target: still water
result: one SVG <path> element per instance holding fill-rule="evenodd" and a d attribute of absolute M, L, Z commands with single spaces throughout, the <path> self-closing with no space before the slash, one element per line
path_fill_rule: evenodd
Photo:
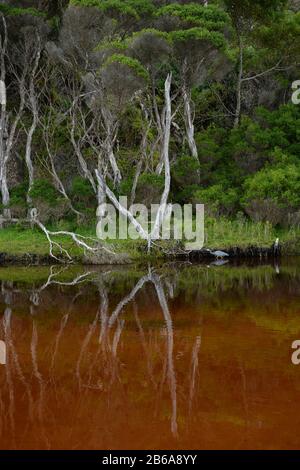
<path fill-rule="evenodd" d="M 1 287 L 0 354 L 0 449 L 277 449 L 300 448 L 300 367 L 292 363 L 292 343 L 300 337 L 300 270 L 298 260 L 290 260 L 279 265 L 201 265 L 171 264 L 160 267 L 42 268 L 0 268 Z"/>

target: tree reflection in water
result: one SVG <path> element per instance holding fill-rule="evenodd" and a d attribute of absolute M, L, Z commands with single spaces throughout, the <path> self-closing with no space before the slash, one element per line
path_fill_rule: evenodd
<path fill-rule="evenodd" d="M 56 388 L 55 366 L 59 358 L 60 343 L 64 340 L 64 333 L 79 297 L 85 295 L 85 291 L 80 290 L 72 297 L 67 311 L 62 317 L 52 347 L 48 345 L 46 354 L 49 354 L 49 376 L 44 377 L 39 367 L 38 361 L 39 333 L 39 325 L 37 321 L 39 310 L 43 308 L 43 296 L 47 290 L 54 286 L 64 287 L 77 286 L 90 282 L 97 285 L 99 293 L 99 306 L 82 342 L 77 348 L 79 352 L 74 371 L 80 394 L 84 394 L 86 389 L 103 390 L 103 382 L 96 376 L 100 361 L 103 364 L 107 380 L 105 387 L 111 390 L 117 382 L 122 383 L 118 349 L 125 323 L 121 315 L 128 305 L 132 302 L 134 315 L 140 340 L 145 354 L 148 374 L 155 392 L 159 396 L 166 378 L 169 385 L 171 404 L 171 431 L 174 436 L 178 436 L 176 375 L 174 364 L 174 336 L 172 320 L 168 305 L 167 296 L 172 296 L 175 287 L 171 280 L 163 279 L 150 268 L 147 274 L 141 277 L 131 291 L 121 299 L 109 315 L 109 294 L 105 280 L 110 271 L 101 274 L 90 272 L 85 272 L 66 282 L 58 279 L 65 269 L 51 267 L 48 278 L 41 286 L 28 289 L 28 304 L 32 327 L 30 350 L 32 369 L 26 380 L 19 361 L 13 338 L 17 341 L 17 333 L 13 336 L 13 298 L 19 294 L 20 290 L 14 287 L 13 283 L 2 282 L 2 296 L 6 306 L 3 318 L 3 337 L 7 347 L 6 382 L 9 392 L 8 416 L 12 435 L 15 434 L 15 379 L 23 383 L 28 399 L 28 419 L 30 423 L 34 421 L 43 439 L 45 448 L 51 448 L 51 444 L 45 428 L 45 416 L 47 412 L 47 389 L 51 388 L 54 395 Z M 151 353 L 147 344 L 142 322 L 139 316 L 137 303 L 135 299 L 137 293 L 150 283 L 154 287 L 165 324 L 165 357 L 162 378 L 160 384 L 154 377 Z M 192 367 L 190 397 L 192 402 L 200 343 L 198 337 L 192 356 Z M 88 349 L 91 341 L 99 329 L 99 348 L 91 355 Z M 85 366 L 85 377 L 82 376 L 82 364 L 88 356 L 89 363 L 88 373 Z M 5 421 L 5 412 L 1 416 L 2 426 Z M 36 395 L 36 384 L 39 388 Z"/>
<path fill-rule="evenodd" d="M 74 273 L 68 268 L 52 267 L 43 281 L 22 282 L 0 281 L 3 312 L 0 336 L 6 347 L 6 364 L 0 366 L 0 441 L 3 448 L 103 448 L 112 448 L 112 441 L 117 446 L 144 448 L 154 446 L 179 447 L 185 438 L 199 448 L 203 439 L 208 447 L 215 440 L 224 416 L 230 415 L 231 426 L 243 424 L 243 433 L 238 433 L 246 444 L 251 441 L 256 422 L 253 415 L 259 401 L 255 395 L 259 387 L 263 387 L 262 397 L 268 396 L 268 386 L 275 388 L 286 382 L 284 368 L 278 365 L 281 360 L 272 349 L 275 363 L 283 378 L 276 378 L 276 371 L 266 369 L 264 352 L 274 324 L 282 339 L 291 345 L 288 331 L 296 332 L 298 327 L 294 317 L 295 306 L 293 300 L 300 292 L 299 274 L 297 270 L 268 266 L 262 267 L 194 266 L 176 265 L 166 268 L 150 268 L 139 275 L 133 270 L 109 268 L 86 270 Z M 263 375 L 255 380 L 249 351 L 255 344 L 258 372 Z M 280 307 L 288 303 L 289 310 L 283 322 Z M 225 427 L 221 439 L 232 438 Z M 228 330 L 228 346 L 224 347 L 226 335 Z M 297 388 L 292 387 L 289 393 L 296 394 Z M 222 341 L 218 346 L 217 331 Z M 283 414 L 290 411 L 288 403 Z"/>

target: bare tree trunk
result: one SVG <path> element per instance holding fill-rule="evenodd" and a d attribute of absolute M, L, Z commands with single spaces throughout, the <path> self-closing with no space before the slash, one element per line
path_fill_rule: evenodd
<path fill-rule="evenodd" d="M 162 118 L 160 115 L 157 102 L 156 95 L 155 84 L 153 79 L 152 86 L 152 105 L 153 107 L 156 124 L 158 135 L 157 141 L 156 144 L 160 147 L 161 147 L 163 138 L 163 126 L 162 122 L 165 111 L 165 107 L 162 112 Z M 156 174 L 160 175 L 163 169 L 163 160 L 161 157 L 160 160 L 156 168 Z M 160 150 L 160 154 L 162 158 L 162 153 Z"/>
<path fill-rule="evenodd" d="M 168 199 L 170 190 L 171 178 L 170 170 L 169 153 L 170 136 L 172 117 L 171 99 L 170 90 L 171 90 L 172 74 L 170 73 L 167 78 L 165 82 L 165 116 L 163 128 L 163 138 L 162 155 L 164 164 L 165 172 L 165 184 L 163 193 L 161 197 L 160 204 L 152 232 L 150 238 L 150 244 L 152 239 L 159 238 L 159 234 L 160 228 L 164 218 L 166 210 L 166 206 Z M 150 249 L 150 245 L 148 248 Z"/>
<path fill-rule="evenodd" d="M 195 136 L 195 132 L 191 107 L 191 95 L 186 86 L 184 85 L 182 92 L 184 105 L 184 113 L 186 132 L 187 139 L 189 147 L 192 157 L 194 157 L 198 162 L 198 152 L 196 144 L 194 134 Z"/>
<path fill-rule="evenodd" d="M 144 160 L 140 159 L 137 165 L 135 174 L 131 191 L 130 201 L 130 205 L 133 205 L 135 201 L 136 193 L 139 177 L 140 177 L 143 164 L 143 161 Z"/>
<path fill-rule="evenodd" d="M 41 53 L 41 49 L 40 38 L 37 34 L 37 47 L 36 54 L 33 67 L 30 78 L 29 89 L 29 99 L 32 115 L 33 117 L 31 125 L 27 135 L 26 148 L 25 157 L 28 173 L 29 181 L 27 195 L 27 202 L 30 209 L 32 201 L 30 196 L 30 192 L 32 188 L 34 181 L 34 169 L 31 154 L 32 156 L 32 139 L 38 123 L 38 101 L 35 88 L 35 81 L 40 59 Z"/>
<path fill-rule="evenodd" d="M 119 185 L 122 179 L 121 173 L 117 163 L 116 158 L 114 152 L 114 145 L 116 140 L 117 134 L 117 126 L 111 124 L 109 116 L 107 116 L 107 113 L 102 112 L 104 120 L 106 132 L 106 138 L 103 144 L 106 155 L 111 167 L 113 172 L 114 184 Z"/>
<path fill-rule="evenodd" d="M 236 95 L 236 108 L 235 113 L 234 128 L 236 128 L 239 126 L 241 114 L 241 98 L 242 90 L 243 68 L 243 47 L 242 40 L 240 34 L 239 35 L 239 67 L 237 84 Z"/>
<path fill-rule="evenodd" d="M 7 112 L 6 87 L 6 66 L 7 44 L 8 40 L 6 22 L 3 16 L 3 23 L 4 37 L 0 39 L 0 52 L 1 74 L 1 116 L 0 123 L 1 127 L 0 136 L 0 165 L 1 189 L 3 212 L 4 217 L 10 219 L 11 217 L 11 212 L 9 208 L 10 200 L 7 178 L 7 167 L 10 157 L 12 148 L 15 142 L 15 134 L 25 106 L 25 79 L 27 72 L 27 63 L 23 68 L 21 76 L 18 77 L 19 87 L 19 105 L 12 123 L 9 128 L 9 117 Z"/>
<path fill-rule="evenodd" d="M 160 205 L 157 213 L 153 228 L 149 235 L 135 218 L 132 213 L 120 204 L 115 195 L 105 183 L 105 181 L 98 169 L 95 169 L 96 176 L 99 184 L 105 190 L 106 194 L 117 210 L 129 220 L 143 239 L 147 241 L 148 245 L 148 252 L 151 248 L 152 240 L 159 238 L 160 228 L 165 216 L 170 189 L 171 179 L 170 171 L 169 154 L 170 135 L 172 118 L 171 99 L 170 91 L 171 89 L 172 74 L 170 72 L 165 82 L 165 107 L 163 131 L 162 160 L 164 164 L 165 172 L 165 184 L 163 193 L 161 197 Z"/>
<path fill-rule="evenodd" d="M 175 373 L 173 353 L 174 347 L 174 343 L 173 324 L 168 305 L 167 300 L 159 276 L 155 275 L 151 275 L 151 279 L 154 284 L 161 308 L 165 319 L 167 334 L 167 365 L 169 384 L 171 397 L 172 407 L 171 430 L 174 436 L 177 437 L 178 433 L 177 418 L 177 394 L 176 377 Z"/>
<path fill-rule="evenodd" d="M 1 106 L 0 129 L 0 179 L 1 187 L 2 203 L 4 207 L 8 205 L 9 201 L 9 194 L 7 184 L 7 175 L 5 162 L 6 154 L 6 150 L 7 128 L 6 130 L 7 122 L 7 114 L 6 107 L 7 103 L 6 90 L 6 69 L 5 58 L 7 50 L 7 43 L 8 39 L 7 34 L 7 28 L 5 19 L 3 16 L 2 20 L 4 33 L 3 31 L 4 38 L 0 34 L 0 49 L 1 57 L 0 55 L 1 67 Z M 9 217 L 11 212 L 4 210 L 4 216 Z"/>
<path fill-rule="evenodd" d="M 76 121 L 76 111 L 74 107 L 76 103 L 73 103 L 72 107 L 71 126 L 70 135 L 71 141 L 80 166 L 82 172 L 84 177 L 85 178 L 89 181 L 95 193 L 97 192 L 95 182 L 93 177 L 91 173 L 88 168 L 87 164 L 82 154 L 80 147 L 77 142 L 75 137 Z"/>
<path fill-rule="evenodd" d="M 41 162 L 45 167 L 53 179 L 55 187 L 57 190 L 64 198 L 67 202 L 71 211 L 79 217 L 83 215 L 74 208 L 71 200 L 68 195 L 66 191 L 63 183 L 56 170 L 54 158 L 51 148 L 50 140 L 53 136 L 50 130 L 51 124 L 50 122 L 51 118 L 51 114 L 45 123 L 43 120 L 39 123 L 43 128 L 43 134 L 45 145 L 47 152 L 49 163 L 48 162 L 45 163 Z"/>

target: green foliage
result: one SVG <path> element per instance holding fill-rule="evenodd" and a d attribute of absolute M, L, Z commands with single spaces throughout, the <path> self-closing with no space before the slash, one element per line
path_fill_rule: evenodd
<path fill-rule="evenodd" d="M 35 8 L 27 8 L 13 7 L 9 5 L 0 5 L 0 13 L 1 13 L 8 16 L 12 16 L 29 15 L 39 17 L 45 17 L 46 15 L 45 13 Z"/>
<path fill-rule="evenodd" d="M 130 16 L 136 19 L 139 19 L 141 15 L 148 15 L 152 13 L 154 7 L 150 0 L 71 0 L 70 5 L 86 7 L 95 7 L 107 14 L 112 13 L 117 13 L 123 15 Z"/>
<path fill-rule="evenodd" d="M 162 175 L 158 175 L 154 174 L 145 173 L 140 176 L 139 181 L 139 186 L 144 187 L 148 186 L 148 185 L 153 187 L 153 188 L 161 190 L 164 186 L 164 178 Z"/>
<path fill-rule="evenodd" d="M 34 200 L 39 200 L 45 202 L 51 206 L 55 206 L 61 198 L 59 194 L 52 184 L 51 184 L 49 180 L 40 178 L 35 180 L 33 185 L 30 191 L 30 197 Z"/>
<path fill-rule="evenodd" d="M 292 208 L 296 209 L 300 207 L 300 164 L 290 164 L 274 167 L 267 167 L 257 173 L 251 177 L 247 178 L 244 185 L 245 190 L 244 197 L 245 203 L 255 200 L 271 200 L 276 203 L 279 207 L 286 208 Z"/>
<path fill-rule="evenodd" d="M 171 168 L 172 184 L 172 193 L 174 202 L 183 203 L 189 203 L 192 199 L 193 193 L 198 189 L 199 177 L 200 166 L 198 161 L 194 158 L 189 156 L 180 156 L 175 163 Z"/>
<path fill-rule="evenodd" d="M 205 204 L 209 214 L 233 217 L 241 210 L 255 220 L 286 223 L 288 213 L 296 214 L 299 209 L 300 106 L 285 104 L 289 99 L 292 81 L 299 78 L 299 61 L 300 14 L 284 9 L 285 0 L 216 0 L 205 7 L 197 1 L 129 0 L 71 0 L 62 22 L 59 10 L 48 22 L 55 38 L 45 35 L 49 55 L 41 54 L 41 66 L 49 56 L 49 79 L 47 90 L 51 112 L 49 127 L 49 144 L 73 205 L 82 213 L 94 217 L 97 200 L 88 180 L 74 176 L 76 157 L 70 137 L 72 110 L 76 113 L 74 136 L 81 148 L 81 153 L 91 171 L 96 167 L 99 154 L 109 166 L 105 145 L 111 138 L 117 162 L 122 174 L 122 182 L 117 188 L 109 181 L 116 194 L 130 195 L 137 163 L 143 150 L 145 173 L 139 177 L 136 200 L 148 204 L 159 201 L 164 185 L 163 176 L 156 176 L 155 171 L 161 151 L 164 109 L 164 84 L 167 74 L 172 72 L 172 108 L 174 115 L 171 131 L 170 157 L 172 182 L 170 201 L 182 203 L 198 202 Z M 61 196 L 52 185 L 49 179 L 37 179 L 30 195 L 50 220 L 66 214 Z M 186 132 L 187 117 L 184 113 L 183 89 L 190 98 L 199 163 L 188 155 Z M 236 105 L 237 77 L 240 45 L 243 45 L 243 79 L 258 75 L 256 79 L 242 82 L 242 116 L 238 127 L 233 127 Z M 17 133 L 16 154 L 24 155 L 26 135 L 32 120 L 30 108 L 26 103 L 24 115 Z M 37 155 L 35 166 L 46 163 L 47 155 L 42 126 L 38 126 L 33 138 L 32 155 Z M 27 181 L 11 190 L 11 208 L 26 210 Z M 37 74 L 35 83 L 42 122 L 46 122 L 49 109 L 42 90 L 43 74 Z M 0 14 L 43 16 L 40 10 L 0 5 Z M 8 87 L 10 111 L 12 115 L 19 104 L 18 85 L 15 81 Z M 28 17 L 12 22 L 9 41 L 19 40 L 19 24 L 29 25 Z M 16 51 L 15 71 L 21 70 L 21 59 Z M 44 174 L 45 168 L 37 168 L 37 175 Z M 74 101 L 77 91 L 80 99 Z"/>
<path fill-rule="evenodd" d="M 166 41 L 171 42 L 171 38 L 169 34 L 169 33 L 153 28 L 145 28 L 141 30 L 133 33 L 131 36 L 126 39 L 127 45 L 131 44 L 134 40 L 146 34 L 148 34 L 153 35 L 166 40 Z"/>
<path fill-rule="evenodd" d="M 12 188 L 10 196 L 11 196 L 10 203 L 11 207 L 16 206 L 25 207 L 26 205 L 26 197 L 28 186 L 28 182 L 24 182 Z"/>
<path fill-rule="evenodd" d="M 107 67 L 112 64 L 117 63 L 125 66 L 132 70 L 137 76 L 145 80 L 149 80 L 149 75 L 147 71 L 140 62 L 136 59 L 120 54 L 113 54 L 113 55 L 109 57 L 106 61 L 103 66 L 103 68 Z"/>
<path fill-rule="evenodd" d="M 190 156 L 180 156 L 176 161 L 172 168 L 172 175 L 175 181 L 182 186 L 187 184 L 196 179 L 197 179 L 197 173 L 200 169 L 200 165 L 198 161 L 194 158 Z"/>
<path fill-rule="evenodd" d="M 138 184 L 136 194 L 136 202 L 145 204 L 145 205 L 149 206 L 153 203 L 159 203 L 160 199 L 164 186 L 164 177 L 161 175 L 151 174 L 147 173 L 143 173 L 138 180 Z"/>
<path fill-rule="evenodd" d="M 229 13 L 233 18 L 238 19 L 239 23 L 244 18 L 255 20 L 260 20 L 264 18 L 268 18 L 273 17 L 274 13 L 281 12 L 286 5 L 288 0 L 224 0 L 224 3 Z"/>
<path fill-rule="evenodd" d="M 95 214 L 96 204 L 95 195 L 90 183 L 83 177 L 78 176 L 73 179 L 72 184 L 70 195 L 75 206 L 78 211 L 85 213 L 89 213 L 90 215 Z"/>
<path fill-rule="evenodd" d="M 156 14 L 158 16 L 166 16 L 164 15 L 174 16 L 185 22 L 187 26 L 198 26 L 206 29 L 219 30 L 223 29 L 225 25 L 229 22 L 229 17 L 224 11 L 215 5 L 208 5 L 207 7 L 194 3 L 183 4 L 173 3 L 159 9 Z"/>
<path fill-rule="evenodd" d="M 262 107 L 256 109 L 254 120 L 244 116 L 240 127 L 231 131 L 228 143 L 229 143 L 231 155 L 239 156 L 248 155 L 255 155 L 262 165 L 268 161 L 272 161 L 275 148 L 280 148 L 288 155 L 298 155 L 300 151 L 299 133 L 300 123 L 300 111 L 299 107 L 290 104 L 282 106 L 276 110 L 270 111 Z"/>
<path fill-rule="evenodd" d="M 122 52 L 126 51 L 127 47 L 127 46 L 126 42 L 119 39 L 109 40 L 111 39 L 106 39 L 99 43 L 95 49 L 95 51 L 107 51 Z"/>
<path fill-rule="evenodd" d="M 217 48 L 224 49 L 226 44 L 223 34 L 216 32 L 211 32 L 206 29 L 202 28 L 192 28 L 185 30 L 173 31 L 170 35 L 174 42 L 183 42 L 188 43 L 192 41 L 204 41 L 208 42 Z"/>
<path fill-rule="evenodd" d="M 225 189 L 221 184 L 217 184 L 204 189 L 199 189 L 194 193 L 193 198 L 196 203 L 205 205 L 207 214 L 218 216 L 223 215 L 232 216 L 236 211 L 239 205 L 239 194 L 236 188 L 229 188 Z"/>

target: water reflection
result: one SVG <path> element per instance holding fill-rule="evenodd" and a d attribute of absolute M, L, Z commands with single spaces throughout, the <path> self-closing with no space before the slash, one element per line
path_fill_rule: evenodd
<path fill-rule="evenodd" d="M 286 417 L 295 418 L 291 404 L 293 399 L 300 399 L 299 375 L 284 356 L 290 351 L 283 349 L 300 331 L 299 317 L 300 273 L 297 266 L 231 266 L 218 264 L 210 267 L 178 264 L 138 271 L 134 268 L 112 268 L 90 269 L 53 267 L 48 270 L 28 270 L 25 277 L 20 269 L 1 273 L 1 303 L 3 310 L 1 329 L 0 362 L 5 365 L 0 370 L 0 447 L 9 448 L 226 448 L 234 444 L 241 448 L 251 447 L 262 434 L 270 447 L 279 446 L 280 439 L 275 432 L 279 425 L 284 426 Z M 283 447 L 288 447 L 299 439 L 293 434 L 292 442 L 284 442 Z M 300 423 L 297 418 L 293 425 L 300 430 Z M 28 273 L 32 273 L 32 282 L 28 282 Z M 278 420 L 278 411 L 285 417 Z"/>

